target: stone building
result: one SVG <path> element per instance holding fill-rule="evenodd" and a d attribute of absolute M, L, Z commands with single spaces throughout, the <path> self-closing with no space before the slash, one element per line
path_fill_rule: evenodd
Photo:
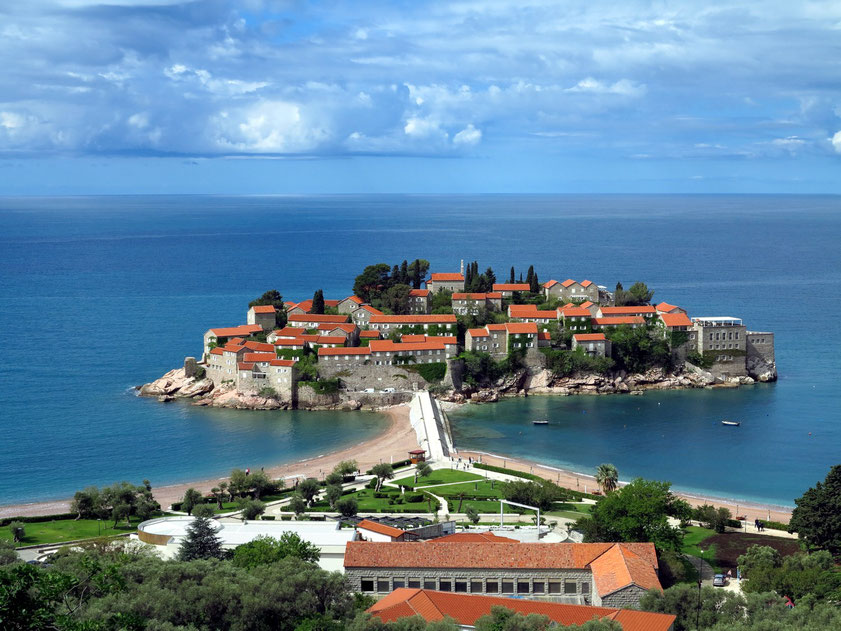
<path fill-rule="evenodd" d="M 431 306 L 430 295 L 431 293 L 429 289 L 411 289 L 409 295 L 409 309 L 412 314 L 429 314 Z"/>
<path fill-rule="evenodd" d="M 498 292 L 476 293 L 457 293 L 452 294 L 452 304 L 453 312 L 458 315 L 478 315 L 482 310 L 489 311 L 501 311 L 502 307 L 502 294 Z"/>
<path fill-rule="evenodd" d="M 646 323 L 645 319 L 641 316 L 627 316 L 625 317 L 617 317 L 595 318 L 591 318 L 591 326 L 594 331 L 603 331 L 613 329 L 622 326 L 628 326 L 631 328 L 645 327 Z"/>
<path fill-rule="evenodd" d="M 350 314 L 361 306 L 364 302 L 362 299 L 354 295 L 353 295 L 338 301 L 337 308 L 339 314 Z"/>
<path fill-rule="evenodd" d="M 600 307 L 596 315 L 600 318 L 619 317 L 640 316 L 648 320 L 652 320 L 656 318 L 658 314 L 656 308 L 650 305 L 642 305 L 640 306 L 626 306 L 614 307 L 604 306 Z"/>
<path fill-rule="evenodd" d="M 308 329 L 316 329 L 322 324 L 337 324 L 348 323 L 349 319 L 349 315 L 308 314 L 308 312 L 303 314 L 293 314 L 288 316 L 288 326 L 297 327 Z"/>
<path fill-rule="evenodd" d="M 276 392 L 279 400 L 294 403 L 297 384 L 297 369 L 293 360 L 279 359 L 272 353 L 245 353 L 242 359 L 237 365 L 237 391 L 244 393 L 258 393 L 265 388 L 270 387 Z"/>
<path fill-rule="evenodd" d="M 777 376 L 775 357 L 774 334 L 770 332 L 760 332 L 748 331 L 746 343 L 746 367 L 748 374 L 758 381 L 771 381 L 776 380 Z"/>
<path fill-rule="evenodd" d="M 746 354 L 747 330 L 741 319 L 732 317 L 696 317 L 691 320 L 693 324 L 697 340 L 697 352 L 713 362 L 708 370 L 714 375 L 725 380 L 729 378 L 747 376 L 746 361 Z"/>
<path fill-rule="evenodd" d="M 382 331 L 384 336 L 393 331 L 397 331 L 420 332 L 427 331 L 432 327 L 441 330 L 455 333 L 457 328 L 457 320 L 454 314 L 416 314 L 411 315 L 371 315 L 369 322 L 370 328 Z"/>
<path fill-rule="evenodd" d="M 434 293 L 444 290 L 454 293 L 457 292 L 463 292 L 465 279 L 463 274 L 459 273 L 432 273 L 429 280 L 425 281 L 427 289 Z"/>
<path fill-rule="evenodd" d="M 504 324 L 491 324 L 481 328 L 468 329 L 465 334 L 465 350 L 473 352 L 484 352 L 498 358 L 507 356 L 507 332 Z"/>
<path fill-rule="evenodd" d="M 474 629 L 478 619 L 491 614 L 494 607 L 501 607 L 526 616 L 533 614 L 547 617 L 559 628 L 583 625 L 593 619 L 608 620 L 618 623 L 622 631 L 673 631 L 676 615 L 613 608 L 548 602 L 544 600 L 530 600 L 517 598 L 444 592 L 420 589 L 398 588 L 370 607 L 367 612 L 384 623 L 391 623 L 406 617 L 420 616 L 428 622 L 451 618 L 463 629 Z"/>
<path fill-rule="evenodd" d="M 543 288 L 544 295 L 548 298 L 555 298 L 565 303 L 572 302 L 590 301 L 597 304 L 600 302 L 600 294 L 598 286 L 591 281 L 587 280 L 579 282 L 568 278 L 567 280 L 560 282 L 553 280 L 544 283 Z"/>
<path fill-rule="evenodd" d="M 261 306 L 254 306 L 250 307 L 247 313 L 247 325 L 260 325 L 263 331 L 271 330 L 275 327 L 276 319 L 276 308 L 271 305 L 265 305 Z"/>
<path fill-rule="evenodd" d="M 540 324 L 548 324 L 549 322 L 558 321 L 559 317 L 559 310 L 538 310 L 535 304 L 518 305 L 512 304 L 508 306 L 508 316 L 512 321 L 523 322 L 534 322 Z"/>
<path fill-rule="evenodd" d="M 206 331 L 203 337 L 204 355 L 206 357 L 210 350 L 210 345 L 214 343 L 220 346 L 225 345 L 229 340 L 239 337 L 246 338 L 252 335 L 263 332 L 263 328 L 258 324 L 247 324 L 233 327 L 227 327 L 210 329 Z"/>
<path fill-rule="evenodd" d="M 590 310 L 583 307 L 568 304 L 558 310 L 560 314 L 564 329 L 574 333 L 580 333 L 592 331 L 592 316 Z"/>
<path fill-rule="evenodd" d="M 352 542 L 347 545 L 344 564 L 346 576 L 354 591 L 371 594 L 386 594 L 400 587 L 448 592 L 527 597 L 562 602 L 612 607 L 635 606 L 649 589 L 661 590 L 656 552 L 652 543 L 536 543 L 440 542 L 433 540 L 425 542 Z"/>
<path fill-rule="evenodd" d="M 686 310 L 678 306 L 670 304 L 666 302 L 662 302 L 655 305 L 656 312 L 660 313 L 675 314 L 680 313 L 687 314 Z"/>
<path fill-rule="evenodd" d="M 366 328 L 369 324 L 371 316 L 376 315 L 384 315 L 383 312 L 368 305 L 362 305 L 351 314 L 354 324 L 361 329 Z"/>
<path fill-rule="evenodd" d="M 611 342 L 605 337 L 604 333 L 582 333 L 580 334 L 574 334 L 572 338 L 571 347 L 573 351 L 582 348 L 585 353 L 592 357 L 611 357 Z"/>
<path fill-rule="evenodd" d="M 226 346 L 224 347 L 217 347 L 211 350 L 206 357 L 206 376 L 212 380 L 215 386 L 219 386 L 224 382 L 235 382 L 237 378 L 237 365 L 242 359 L 247 350 L 244 346 Z"/>

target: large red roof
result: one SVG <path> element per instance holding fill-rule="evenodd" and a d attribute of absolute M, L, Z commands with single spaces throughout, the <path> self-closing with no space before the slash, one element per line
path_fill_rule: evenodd
<path fill-rule="evenodd" d="M 464 276 L 460 273 L 431 273 L 431 281 L 434 282 L 451 282 L 464 281 Z"/>
<path fill-rule="evenodd" d="M 590 311 L 585 308 L 573 306 L 574 307 L 566 307 L 561 310 L 562 315 L 565 317 L 590 317 L 591 315 Z"/>
<path fill-rule="evenodd" d="M 426 289 L 411 289 L 409 295 L 412 297 L 426 297 L 430 295 L 430 290 Z"/>
<path fill-rule="evenodd" d="M 631 306 L 609 307 L 610 306 L 601 307 L 602 316 L 621 315 L 652 314 L 656 313 L 655 307 L 648 305 L 644 305 L 642 306 Z"/>
<path fill-rule="evenodd" d="M 312 314 L 311 314 L 293 314 L 288 317 L 288 322 L 304 322 L 327 323 L 345 323 L 349 320 L 347 315 Z"/>
<path fill-rule="evenodd" d="M 686 326 L 689 327 L 693 326 L 692 322 L 685 313 L 679 312 L 677 313 L 660 313 L 660 317 L 666 327 Z"/>
<path fill-rule="evenodd" d="M 245 325 L 241 325 L 234 327 L 227 327 L 210 329 L 211 334 L 216 337 L 232 337 L 243 336 L 247 337 L 255 333 L 263 331 L 261 325 Z"/>
<path fill-rule="evenodd" d="M 364 519 L 357 524 L 357 528 L 368 530 L 392 537 L 397 538 L 405 534 L 404 530 L 374 521 Z"/>
<path fill-rule="evenodd" d="M 371 352 L 385 352 L 408 353 L 425 350 L 444 350 L 445 344 L 434 337 L 429 337 L 426 341 L 410 343 L 396 343 L 392 340 L 370 340 L 369 345 Z"/>
<path fill-rule="evenodd" d="M 585 341 L 604 341 L 607 339 L 603 333 L 588 333 L 586 334 L 576 334 L 573 336 L 575 340 L 580 342 Z"/>
<path fill-rule="evenodd" d="M 453 618 L 459 625 L 472 627 L 479 618 L 490 614 L 493 607 L 500 606 L 525 615 L 534 614 L 545 615 L 560 626 L 581 625 L 595 618 L 616 620 L 621 626 L 623 631 L 668 631 L 675 622 L 676 615 L 582 605 L 566 604 L 540 600 L 530 600 L 448 592 L 441 592 L 409 588 L 398 588 L 370 607 L 367 611 L 385 623 L 392 622 L 404 617 L 422 616 L 427 622 L 442 620 L 446 617 Z"/>
<path fill-rule="evenodd" d="M 276 308 L 272 305 L 260 305 L 252 307 L 254 313 L 276 313 Z"/>
<path fill-rule="evenodd" d="M 504 325 L 509 334 L 537 334 L 538 332 L 536 323 L 530 322 L 526 322 L 522 323 L 507 323 Z"/>
<path fill-rule="evenodd" d="M 318 349 L 318 356 L 353 355 L 368 355 L 371 353 L 371 349 L 367 347 L 322 347 Z"/>
<path fill-rule="evenodd" d="M 251 363 L 264 362 L 270 362 L 275 359 L 277 359 L 277 355 L 273 352 L 269 353 L 245 353 L 243 357 L 243 361 Z"/>
<path fill-rule="evenodd" d="M 493 289 L 495 292 L 510 291 L 529 291 L 531 286 L 527 283 L 498 283 L 493 285 Z"/>

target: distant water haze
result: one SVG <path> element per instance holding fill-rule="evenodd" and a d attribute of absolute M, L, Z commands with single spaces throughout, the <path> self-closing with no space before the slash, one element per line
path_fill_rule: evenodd
<path fill-rule="evenodd" d="M 455 437 L 461 446 L 531 458 L 588 472 L 601 462 L 614 462 L 623 479 L 636 475 L 671 480 L 677 488 L 788 505 L 839 461 L 841 442 L 841 359 L 841 198 L 828 196 L 508 196 L 246 197 L 154 196 L 138 197 L 0 198 L 0 323 L 6 339 L 0 371 L 0 504 L 63 498 L 86 485 L 149 478 L 155 486 L 224 474 L 235 466 L 263 466 L 313 456 L 366 439 L 385 427 L 385 420 L 372 413 L 249 412 L 206 409 L 136 398 L 128 389 L 159 376 L 201 350 L 201 337 L 206 328 L 244 323 L 248 301 L 273 287 L 289 299 L 309 299 L 318 287 L 331 299 L 350 294 L 354 278 L 366 264 L 427 258 L 435 271 L 457 271 L 461 259 L 493 267 L 500 279 L 534 265 L 541 280 L 588 279 L 607 286 L 644 280 L 659 299 L 683 306 L 693 316 L 737 316 L 751 329 L 776 332 L 778 383 L 725 391 L 678 391 L 634 397 L 533 397 L 454 412 Z M 719 426 L 723 417 L 743 421 L 739 429 Z M 538 416 L 552 419 L 548 427 L 533 427 L 529 421 Z"/>

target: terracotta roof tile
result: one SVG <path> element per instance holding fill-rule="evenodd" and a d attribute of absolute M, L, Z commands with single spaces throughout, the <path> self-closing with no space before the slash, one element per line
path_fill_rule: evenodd
<path fill-rule="evenodd" d="M 660 313 L 660 317 L 666 327 L 683 326 L 691 327 L 692 323 L 686 314 L 681 312 L 676 313 Z"/>
<path fill-rule="evenodd" d="M 493 285 L 493 291 L 497 292 L 510 291 L 530 291 L 530 285 L 526 283 L 498 283 Z"/>
<path fill-rule="evenodd" d="M 549 288 L 553 287 L 554 285 L 558 284 L 558 281 L 553 279 L 554 280 L 550 280 L 543 284 L 543 287 L 548 289 Z"/>
<path fill-rule="evenodd" d="M 602 316 L 609 316 L 614 315 L 618 316 L 625 315 L 652 314 L 656 313 L 655 307 L 648 305 L 639 306 L 601 307 Z"/>
<path fill-rule="evenodd" d="M 270 362 L 270 366 L 276 366 L 289 367 L 294 366 L 296 362 L 293 360 L 279 359 L 275 359 Z"/>
<path fill-rule="evenodd" d="M 238 370 L 251 370 L 255 364 L 251 363 L 243 362 L 238 362 L 237 365 Z"/>
<path fill-rule="evenodd" d="M 473 329 L 468 329 L 467 333 L 468 333 L 473 337 L 488 337 L 489 333 L 487 329 L 483 328 L 475 328 Z"/>
<path fill-rule="evenodd" d="M 563 287 L 568 288 L 577 282 L 571 279 L 568 279 L 561 283 Z"/>
<path fill-rule="evenodd" d="M 356 304 L 360 305 L 364 303 L 364 301 L 360 298 L 358 296 L 352 295 L 353 296 L 349 296 L 342 301 L 338 302 L 348 301 L 348 300 L 353 302 Z"/>
<path fill-rule="evenodd" d="M 586 288 L 593 284 L 592 281 L 586 280 L 585 280 L 580 283 L 580 285 L 585 288 Z"/>
<path fill-rule="evenodd" d="M 509 334 L 537 334 L 538 332 L 536 323 L 530 322 L 526 322 L 522 323 L 506 323 L 504 326 Z"/>
<path fill-rule="evenodd" d="M 322 347 L 318 349 L 318 356 L 320 357 L 324 356 L 347 355 L 371 355 L 371 349 L 367 347 L 352 347 L 348 348 L 342 347 L 333 348 L 327 347 Z"/>
<path fill-rule="evenodd" d="M 590 307 L 594 306 L 594 303 L 588 300 L 580 304 L 579 307 L 587 309 Z"/>
<path fill-rule="evenodd" d="M 488 331 L 505 331 L 506 329 L 506 325 L 504 324 L 487 324 L 486 327 Z"/>
<path fill-rule="evenodd" d="M 277 359 L 277 355 L 273 352 L 269 353 L 245 353 L 243 359 L 244 362 L 254 363 L 261 362 L 270 362 L 275 359 Z"/>
<path fill-rule="evenodd" d="M 342 336 L 332 336 L 321 335 L 317 336 L 315 340 L 317 344 L 339 344 L 343 345 L 347 342 L 347 338 Z"/>
<path fill-rule="evenodd" d="M 379 339 L 381 335 L 379 330 L 365 330 L 360 332 L 359 336 L 363 339 Z"/>
<path fill-rule="evenodd" d="M 273 352 L 274 348 L 272 344 L 258 342 L 256 341 L 245 341 L 243 346 L 249 350 L 256 352 Z"/>
<path fill-rule="evenodd" d="M 383 352 L 409 353 L 426 350 L 445 350 L 445 344 L 434 337 L 431 337 L 422 342 L 408 343 L 397 343 L 390 339 L 384 340 L 370 340 L 369 347 L 372 353 Z"/>
<path fill-rule="evenodd" d="M 381 523 L 364 519 L 357 524 L 357 528 L 365 529 L 395 538 L 399 537 L 405 534 L 404 530 Z"/>
<path fill-rule="evenodd" d="M 318 325 L 318 330 L 325 330 L 330 331 L 341 330 L 344 332 L 349 334 L 354 332 L 358 328 L 356 324 L 352 323 L 323 323 Z"/>
<path fill-rule="evenodd" d="M 288 322 L 304 322 L 327 323 L 336 323 L 334 324 L 345 323 L 349 320 L 347 315 L 310 314 L 293 314 L 288 317 Z"/>
<path fill-rule="evenodd" d="M 371 317 L 370 322 L 374 324 L 388 323 L 413 325 L 411 324 L 437 324 L 456 323 L 456 316 L 453 314 L 434 314 L 430 315 L 385 315 L 379 316 L 375 315 Z"/>
<path fill-rule="evenodd" d="M 607 339 L 603 333 L 590 333 L 588 334 L 576 334 L 573 336 L 576 341 L 604 341 Z"/>
<path fill-rule="evenodd" d="M 480 617 L 490 614 L 492 607 L 501 606 L 524 615 L 533 614 L 546 615 L 554 622 L 562 626 L 581 625 L 595 618 L 617 619 L 624 631 L 668 631 L 676 619 L 674 615 L 582 605 L 563 604 L 548 601 L 520 599 L 448 592 L 440 592 L 409 588 L 400 588 L 395 590 L 366 610 L 386 623 L 405 617 L 420 616 L 427 621 L 435 621 L 450 617 L 463 626 L 473 626 Z"/>
<path fill-rule="evenodd" d="M 592 322 L 597 325 L 604 326 L 608 326 L 615 325 L 613 326 L 632 324 L 645 324 L 645 319 L 641 316 L 628 316 L 624 317 L 592 318 Z"/>
<path fill-rule="evenodd" d="M 460 273 L 432 273 L 430 278 L 432 282 L 447 282 L 447 281 L 451 282 L 464 281 L 464 276 Z"/>
<path fill-rule="evenodd" d="M 412 297 L 426 297 L 430 295 L 430 290 L 426 289 L 411 289 L 409 295 Z"/>
<path fill-rule="evenodd" d="M 247 337 L 254 333 L 261 332 L 263 328 L 259 325 L 249 325 L 241 325 L 234 327 L 227 327 L 210 329 L 211 334 L 216 337 L 230 337 L 243 336 Z"/>
<path fill-rule="evenodd" d="M 255 313 L 272 313 L 272 314 L 276 312 L 276 308 L 272 305 L 263 305 L 251 307 Z"/>
<path fill-rule="evenodd" d="M 581 307 L 573 306 L 571 307 L 565 307 L 561 310 L 561 314 L 565 317 L 590 317 L 591 315 L 590 311 Z"/>

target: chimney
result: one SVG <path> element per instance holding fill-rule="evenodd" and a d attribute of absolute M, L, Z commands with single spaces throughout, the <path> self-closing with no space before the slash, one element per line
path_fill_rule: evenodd
<path fill-rule="evenodd" d="M 462 258 L 460 266 L 460 272 L 463 276 L 464 274 L 464 263 Z"/>

